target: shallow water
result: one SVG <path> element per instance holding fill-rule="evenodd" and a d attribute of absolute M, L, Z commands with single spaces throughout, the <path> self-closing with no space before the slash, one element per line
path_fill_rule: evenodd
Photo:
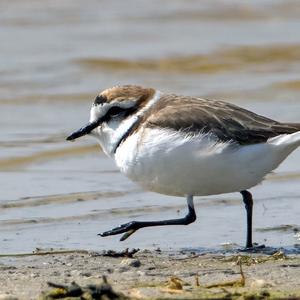
<path fill-rule="evenodd" d="M 291 122 L 300 120 L 300 17 L 299 1 L 165 1 L 163 8 L 160 1 L 90 1 L 88 6 L 83 0 L 69 1 L 5 1 L 0 2 L 0 118 L 1 122 L 0 141 L 0 175 L 2 186 L 0 198 L 0 252 L 19 252 L 50 247 L 92 249 L 96 250 L 127 247 L 170 248 L 221 248 L 224 243 L 243 245 L 245 236 L 245 212 L 238 193 L 212 197 L 197 198 L 196 205 L 198 216 L 197 222 L 186 227 L 149 228 L 142 230 L 123 243 L 118 242 L 118 237 L 100 238 L 96 234 L 133 219 L 146 220 L 168 218 L 185 214 L 185 200 L 146 192 L 124 177 L 93 141 L 85 138 L 75 143 L 64 142 L 66 135 L 86 122 L 91 102 L 99 90 L 118 84 L 132 83 L 155 87 L 165 91 L 227 100 L 273 118 Z M 254 225 L 254 241 L 272 246 L 289 247 L 299 244 L 300 186 L 300 150 L 295 153 L 261 185 L 252 189 L 255 198 Z"/>

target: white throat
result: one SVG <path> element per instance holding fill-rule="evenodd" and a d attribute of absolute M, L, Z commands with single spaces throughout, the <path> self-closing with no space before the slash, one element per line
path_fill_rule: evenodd
<path fill-rule="evenodd" d="M 152 98 L 148 102 L 145 106 L 132 115 L 125 119 L 118 118 L 114 119 L 107 123 L 104 123 L 93 131 L 91 134 L 93 136 L 97 139 L 101 146 L 103 150 L 108 156 L 113 157 L 118 146 L 122 141 L 122 139 L 130 129 L 139 119 L 148 110 L 160 99 L 162 93 L 160 91 L 156 91 Z M 93 114 L 93 112 L 90 113 Z"/>

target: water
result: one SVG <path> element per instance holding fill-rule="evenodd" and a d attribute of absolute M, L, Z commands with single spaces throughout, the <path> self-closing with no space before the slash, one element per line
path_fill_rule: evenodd
<path fill-rule="evenodd" d="M 0 5 L 0 118 L 1 122 L 0 141 L 0 176 L 1 184 L 0 207 L 0 253 L 31 251 L 39 248 L 122 249 L 126 247 L 171 248 L 220 248 L 223 243 L 245 244 L 245 214 L 239 193 L 196 199 L 198 221 L 186 227 L 147 228 L 138 232 L 122 244 L 117 237 L 100 238 L 96 234 L 133 219 L 147 220 L 168 218 L 185 215 L 185 200 L 178 198 L 164 196 L 144 191 L 120 174 L 112 162 L 106 158 L 94 141 L 84 138 L 75 143 L 67 143 L 64 139 L 73 130 L 86 123 L 91 102 L 100 90 L 114 85 L 131 83 L 154 87 L 165 91 L 227 100 L 273 118 L 291 122 L 300 120 L 300 35 L 300 7 L 298 1 L 167 1 L 161 7 L 161 1 L 88 1 L 42 1 L 1 0 Z M 255 200 L 254 223 L 254 240 L 271 246 L 292 247 L 300 243 L 296 232 L 299 228 L 300 198 L 300 151 L 296 151 L 263 184 L 252 189 Z M 293 225 L 282 231 L 280 225 Z"/>

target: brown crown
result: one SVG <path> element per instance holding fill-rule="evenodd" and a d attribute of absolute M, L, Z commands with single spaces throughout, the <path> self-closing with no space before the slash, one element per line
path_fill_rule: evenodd
<path fill-rule="evenodd" d="M 99 94 L 96 98 L 94 102 L 96 104 L 100 104 L 115 101 L 125 101 L 129 99 L 136 100 L 138 105 L 139 104 L 145 102 L 150 99 L 154 95 L 155 91 L 153 88 L 145 88 L 140 86 L 134 85 L 126 85 L 122 86 L 116 86 L 105 90 Z"/>

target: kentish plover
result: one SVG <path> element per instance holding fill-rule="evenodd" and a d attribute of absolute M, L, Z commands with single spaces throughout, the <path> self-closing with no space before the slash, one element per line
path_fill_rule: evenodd
<path fill-rule="evenodd" d="M 251 193 L 247 190 L 261 182 L 267 174 L 273 170 L 294 150 L 300 146 L 300 123 L 281 123 L 226 102 L 209 100 L 193 97 L 166 94 L 154 89 L 131 85 L 118 86 L 105 90 L 96 97 L 91 109 L 89 123 L 69 136 L 66 140 L 72 140 L 88 134 L 96 138 L 107 155 L 114 159 L 120 171 L 147 190 L 163 194 L 186 197 L 188 206 L 188 214 L 183 218 L 158 221 L 131 221 L 99 235 L 106 236 L 125 233 L 120 240 L 125 240 L 138 229 L 151 226 L 176 225 L 186 225 L 195 221 L 196 217 L 193 202 L 193 196 L 204 196 L 235 192 L 241 192 L 247 213 L 247 235 L 246 248 L 252 247 L 252 212 L 253 202 Z"/>

